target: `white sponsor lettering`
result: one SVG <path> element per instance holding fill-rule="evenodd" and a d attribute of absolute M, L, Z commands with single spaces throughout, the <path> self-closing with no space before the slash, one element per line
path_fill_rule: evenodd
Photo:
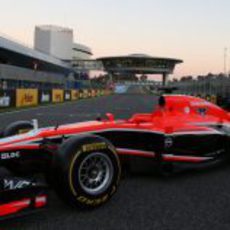
<path fill-rule="evenodd" d="M 0 153 L 0 159 L 2 160 L 6 160 L 15 158 L 19 158 L 20 156 L 20 152 L 18 151 L 14 152 L 8 152 Z"/>
<path fill-rule="evenodd" d="M 167 137 L 165 140 L 165 144 L 164 142 L 165 148 L 169 148 L 172 147 L 173 143 L 173 139 L 171 137 Z"/>
<path fill-rule="evenodd" d="M 71 94 L 67 93 L 65 95 L 65 100 L 70 100 L 70 95 Z"/>
<path fill-rule="evenodd" d="M 189 105 L 194 106 L 208 106 L 212 104 L 206 101 L 193 101 L 189 103 L 191 104 Z"/>
<path fill-rule="evenodd" d="M 10 106 L 10 97 L 5 95 L 4 93 L 4 96 L 0 97 L 0 107 L 6 107 Z"/>
<path fill-rule="evenodd" d="M 185 107 L 184 110 L 185 114 L 189 114 L 190 112 L 190 108 L 189 107 Z"/>
<path fill-rule="evenodd" d="M 48 94 L 42 93 L 41 98 L 41 102 L 49 102 L 50 100 L 50 95 Z"/>
<path fill-rule="evenodd" d="M 32 183 L 31 182 L 23 180 L 18 181 L 12 180 L 4 179 L 4 189 L 9 190 L 20 189 L 28 186 Z"/>

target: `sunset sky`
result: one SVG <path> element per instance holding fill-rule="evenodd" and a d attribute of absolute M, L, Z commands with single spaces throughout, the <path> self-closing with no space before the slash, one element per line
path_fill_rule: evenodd
<path fill-rule="evenodd" d="M 134 53 L 145 53 L 154 56 L 172 57 L 179 58 L 184 60 L 184 64 L 177 66 L 174 76 L 179 77 L 185 75 L 193 75 L 206 74 L 210 72 L 216 73 L 223 72 L 224 60 L 224 46 L 229 49 L 228 65 L 230 69 L 230 0 L 96 0 L 67 0 L 63 1 L 45 0 L 22 0 L 18 1 L 12 0 L 0 0 L 1 8 L 0 33 L 5 34 L 23 43 L 33 45 L 33 31 L 35 25 L 47 24 L 51 24 L 69 27 L 74 29 L 75 41 L 85 44 L 91 47 L 95 57 L 115 55 L 124 55 Z"/>

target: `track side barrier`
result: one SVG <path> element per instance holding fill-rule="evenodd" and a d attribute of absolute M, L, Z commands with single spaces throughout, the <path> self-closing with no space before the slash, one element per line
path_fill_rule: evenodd
<path fill-rule="evenodd" d="M 14 90 L 1 90 L 0 93 L 0 109 L 2 109 L 14 107 L 16 106 L 16 91 Z"/>
<path fill-rule="evenodd" d="M 79 91 L 77 90 L 71 90 L 71 100 L 74 101 L 78 100 L 79 98 Z"/>
<path fill-rule="evenodd" d="M 100 91 L 101 90 L 97 89 L 97 93 L 96 94 L 98 98 L 100 95 Z"/>
<path fill-rule="evenodd" d="M 91 90 L 91 95 L 92 97 L 96 97 L 96 90 L 94 89 Z"/>
<path fill-rule="evenodd" d="M 39 90 L 38 94 L 39 100 L 38 98 L 39 104 L 48 104 L 52 102 L 52 91 L 50 90 Z"/>
<path fill-rule="evenodd" d="M 65 90 L 64 93 L 64 101 L 71 101 L 71 90 Z"/>
<path fill-rule="evenodd" d="M 107 89 L 105 90 L 104 91 L 104 95 L 107 96 L 112 94 L 112 91 L 108 89 Z"/>
<path fill-rule="evenodd" d="M 67 101 L 77 101 L 75 100 L 90 98 L 102 96 L 107 96 L 111 94 L 113 90 L 105 89 L 83 89 L 75 90 L 77 89 L 67 90 L 59 89 L 41 90 L 29 88 L 25 89 L 21 89 L 4 90 L 0 90 L 0 109 L 14 108 L 14 107 L 18 108 L 29 107 L 33 106 L 49 104 L 54 103 L 61 103 Z"/>
<path fill-rule="evenodd" d="M 83 97 L 84 99 L 88 98 L 88 91 L 89 90 L 85 89 L 83 91 Z"/>
<path fill-rule="evenodd" d="M 34 106 L 38 105 L 38 90 L 36 89 L 16 89 L 16 106 L 17 108 L 21 107 L 25 107 Z"/>
<path fill-rule="evenodd" d="M 64 90 L 62 89 L 53 89 L 52 92 L 52 102 L 55 103 L 60 103 L 64 101 Z"/>
<path fill-rule="evenodd" d="M 82 99 L 83 97 L 83 90 L 81 88 L 79 91 L 79 99 Z"/>
<path fill-rule="evenodd" d="M 91 98 L 92 96 L 91 89 L 88 89 L 88 98 Z"/>

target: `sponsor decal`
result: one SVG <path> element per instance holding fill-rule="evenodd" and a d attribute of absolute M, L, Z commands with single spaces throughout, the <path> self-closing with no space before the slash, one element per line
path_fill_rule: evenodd
<path fill-rule="evenodd" d="M 27 186 L 31 185 L 31 182 L 24 180 L 16 180 L 8 179 L 4 179 L 3 188 L 3 189 L 7 190 L 11 190 L 20 189 L 27 187 Z"/>
<path fill-rule="evenodd" d="M 71 90 L 71 100 L 77 100 L 79 97 L 79 91 L 75 90 Z"/>
<path fill-rule="evenodd" d="M 194 101 L 190 102 L 190 105 L 193 106 L 209 106 L 210 104 L 210 102 L 206 101 Z"/>
<path fill-rule="evenodd" d="M 5 94 L 1 97 L 0 98 L 0 107 L 9 107 L 10 106 L 11 100 L 10 96 L 8 96 Z"/>
<path fill-rule="evenodd" d="M 185 114 L 189 114 L 190 112 L 190 108 L 189 107 L 185 107 L 184 110 Z"/>
<path fill-rule="evenodd" d="M 17 89 L 16 92 L 16 106 L 19 107 L 30 106 L 37 105 L 38 103 L 38 90 L 36 89 Z"/>
<path fill-rule="evenodd" d="M 27 94 L 26 92 L 23 98 L 26 103 L 31 103 L 33 100 L 33 95 L 28 92 Z"/>
<path fill-rule="evenodd" d="M 83 91 L 83 96 L 81 97 L 86 98 L 88 97 L 88 91 L 89 90 L 85 89 Z"/>
<path fill-rule="evenodd" d="M 104 202 L 108 199 L 108 195 L 103 196 L 105 197 L 94 199 L 90 199 L 86 197 L 82 196 L 80 196 L 76 199 L 82 203 L 86 203 L 85 204 L 94 206 Z"/>
<path fill-rule="evenodd" d="M 95 143 L 83 145 L 82 148 L 83 152 L 95 151 L 96 150 L 106 149 L 107 147 L 106 143 L 102 142 L 98 142 L 100 143 Z"/>
<path fill-rule="evenodd" d="M 20 156 L 20 152 L 18 151 L 14 152 L 6 152 L 0 153 L 0 159 L 3 160 L 7 160 L 17 158 L 21 157 Z"/>
<path fill-rule="evenodd" d="M 57 103 L 65 101 L 64 100 L 64 91 L 61 89 L 53 89 L 52 92 L 52 102 Z"/>
<path fill-rule="evenodd" d="M 170 137 L 166 137 L 164 143 L 165 148 L 169 148 L 172 147 L 173 143 L 173 139 Z"/>
<path fill-rule="evenodd" d="M 205 116 L 207 113 L 207 109 L 205 108 L 198 108 L 197 111 L 200 115 Z"/>
<path fill-rule="evenodd" d="M 207 154 L 204 156 L 211 157 L 215 157 L 224 153 L 226 151 L 224 149 L 220 149 L 218 150 Z"/>
<path fill-rule="evenodd" d="M 50 102 L 50 95 L 51 94 L 42 92 L 41 97 L 41 102 L 43 103 Z"/>
<path fill-rule="evenodd" d="M 65 95 L 65 100 L 67 100 L 67 101 L 71 99 L 71 96 L 69 92 L 66 92 Z"/>

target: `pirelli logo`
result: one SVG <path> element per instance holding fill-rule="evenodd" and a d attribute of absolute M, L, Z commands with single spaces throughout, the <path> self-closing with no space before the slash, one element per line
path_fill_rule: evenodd
<path fill-rule="evenodd" d="M 82 151 L 84 152 L 88 152 L 98 150 L 106 149 L 107 147 L 106 143 L 102 142 L 98 142 L 98 143 L 87 144 L 82 146 Z"/>
<path fill-rule="evenodd" d="M 103 203 L 110 197 L 107 195 L 103 196 L 105 197 L 94 199 L 88 199 L 87 197 L 81 196 L 76 199 L 82 203 L 84 203 L 88 205 L 95 206 L 101 204 L 99 203 Z"/>

